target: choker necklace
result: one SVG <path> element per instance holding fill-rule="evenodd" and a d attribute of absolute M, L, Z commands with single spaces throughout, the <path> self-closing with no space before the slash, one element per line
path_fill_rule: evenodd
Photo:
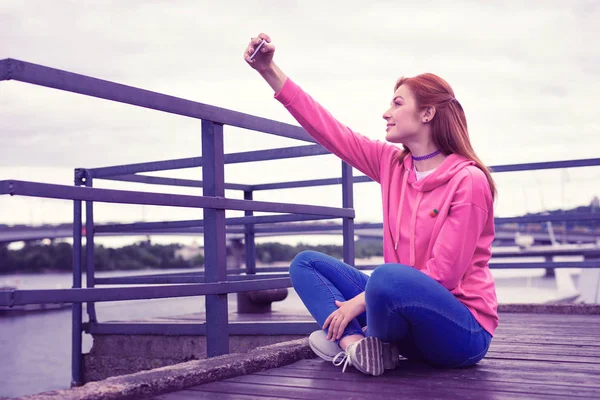
<path fill-rule="evenodd" d="M 424 160 L 429 159 L 439 154 L 440 154 L 440 150 L 436 150 L 435 152 L 422 156 L 418 157 L 413 155 L 412 157 L 414 161 L 420 161 Z"/>

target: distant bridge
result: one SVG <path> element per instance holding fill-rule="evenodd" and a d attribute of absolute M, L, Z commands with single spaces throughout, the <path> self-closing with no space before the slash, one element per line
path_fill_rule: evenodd
<path fill-rule="evenodd" d="M 73 237 L 73 229 L 71 224 L 60 224 L 52 226 L 28 226 L 0 227 L 0 243 L 9 243 L 23 241 L 51 240 L 69 238 Z M 287 236 L 322 235 L 342 235 L 342 228 L 341 224 L 321 223 L 288 224 L 265 224 L 255 227 L 255 235 L 262 237 Z M 111 237 L 120 236 L 203 236 L 203 227 L 168 229 L 135 229 L 136 224 L 131 224 L 132 230 L 124 232 L 108 232 L 104 230 L 102 225 L 96 225 L 97 230 L 95 236 Z M 551 235 L 545 231 L 532 232 L 521 229 L 515 226 L 497 227 L 496 234 L 496 243 L 506 245 L 513 244 L 517 233 L 533 236 L 536 244 L 548 244 L 552 243 Z M 600 232 L 581 232 L 576 229 L 567 229 L 567 232 L 555 233 L 559 241 L 571 243 L 596 243 L 600 238 Z M 382 239 L 383 223 L 357 223 L 355 227 L 355 237 L 366 239 Z M 244 239 L 244 228 L 237 226 L 227 227 L 227 238 L 231 240 Z M 139 223 L 141 228 L 152 223 Z"/>

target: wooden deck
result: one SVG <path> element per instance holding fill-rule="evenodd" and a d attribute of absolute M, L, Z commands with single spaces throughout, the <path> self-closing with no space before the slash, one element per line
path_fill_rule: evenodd
<path fill-rule="evenodd" d="M 302 360 L 287 366 L 201 385 L 177 392 L 156 396 L 157 400 L 207 399 L 323 399 L 386 399 L 390 398 L 419 399 L 600 399 L 600 315 L 522 314 L 501 314 L 501 323 L 487 355 L 477 366 L 465 369 L 443 370 L 407 361 L 402 362 L 396 370 L 388 371 L 381 377 L 366 376 L 350 367 L 344 374 L 340 368 L 319 359 Z"/>

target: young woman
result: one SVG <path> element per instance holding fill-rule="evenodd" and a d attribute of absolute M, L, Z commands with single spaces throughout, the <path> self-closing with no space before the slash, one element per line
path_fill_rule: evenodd
<path fill-rule="evenodd" d="M 298 254 L 291 263 L 290 274 L 294 287 L 311 314 L 324 329 L 310 334 L 309 343 L 318 356 L 337 365 L 351 365 L 363 373 L 377 376 L 397 365 L 400 356 L 437 366 L 451 368 L 475 365 L 486 353 L 498 322 L 495 286 L 488 265 L 494 233 L 493 202 L 497 192 L 489 171 L 476 155 L 470 143 L 464 111 L 447 82 L 430 73 L 410 78 L 400 78 L 396 83 L 390 106 L 383 115 L 386 125 L 386 142 L 403 144 L 402 148 L 362 136 L 339 122 L 281 71 L 273 61 L 275 48 L 267 34 L 261 34 L 249 43 L 243 57 L 273 88 L 275 95 L 308 133 L 327 149 L 382 185 L 384 264 L 375 269 L 369 277 L 351 266 L 324 254 L 308 251 Z M 254 58 L 250 57 L 264 39 L 264 43 Z"/>

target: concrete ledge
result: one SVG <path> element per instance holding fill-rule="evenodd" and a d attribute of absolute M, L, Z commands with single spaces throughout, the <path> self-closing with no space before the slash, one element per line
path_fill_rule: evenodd
<path fill-rule="evenodd" d="M 306 338 L 257 348 L 246 353 L 236 353 L 203 360 L 193 361 L 122 376 L 108 378 L 102 381 L 88 383 L 81 387 L 63 390 L 51 391 L 25 397 L 21 399 L 38 400 L 87 400 L 136 399 L 184 389 L 201 384 L 232 377 L 256 372 L 289 364 L 302 359 L 315 357 L 308 344 L 308 339 Z"/>
<path fill-rule="evenodd" d="M 563 314 L 600 315 L 600 304 L 577 304 L 569 303 L 567 304 L 500 304 L 498 310 L 499 313 L 532 313 Z"/>
<path fill-rule="evenodd" d="M 89 354 L 83 354 L 84 382 L 100 381 L 111 377 L 131 374 L 145 370 L 149 370 L 191 361 L 206 359 L 206 337 L 184 335 L 180 336 L 158 335 L 111 335 L 93 334 L 93 346 Z M 246 353 L 260 347 L 270 346 L 276 343 L 285 342 L 306 338 L 307 335 L 229 335 L 229 352 L 234 353 Z"/>

